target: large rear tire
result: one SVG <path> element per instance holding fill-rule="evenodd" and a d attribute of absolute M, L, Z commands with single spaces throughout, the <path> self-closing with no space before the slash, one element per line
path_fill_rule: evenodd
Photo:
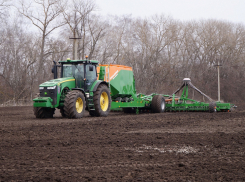
<path fill-rule="evenodd" d="M 36 117 L 37 118 L 53 118 L 53 116 L 55 112 L 55 108 L 39 107 L 33 107 L 34 113 L 34 114 Z"/>
<path fill-rule="evenodd" d="M 85 109 L 86 103 L 84 95 L 82 92 L 74 90 L 75 91 L 72 91 L 68 92 L 65 98 L 64 105 L 64 114 L 69 118 L 79 118 L 83 117 Z"/>
<path fill-rule="evenodd" d="M 153 113 L 161 113 L 165 111 L 165 98 L 164 100 L 163 96 L 159 95 L 155 95 L 152 99 L 151 108 Z"/>
<path fill-rule="evenodd" d="M 103 116 L 105 116 L 104 117 L 108 115 L 110 110 L 111 104 L 111 100 L 109 88 L 106 85 L 102 84 L 97 89 L 94 95 L 93 99 L 95 110 L 93 114 L 98 117 Z"/>

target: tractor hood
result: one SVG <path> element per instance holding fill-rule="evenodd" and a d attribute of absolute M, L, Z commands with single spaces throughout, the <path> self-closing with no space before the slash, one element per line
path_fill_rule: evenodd
<path fill-rule="evenodd" d="M 70 81 L 75 81 L 75 78 L 73 77 L 67 77 L 65 78 L 60 78 L 47 81 L 39 85 L 39 87 L 50 87 L 54 86 L 59 85 L 62 83 Z"/>

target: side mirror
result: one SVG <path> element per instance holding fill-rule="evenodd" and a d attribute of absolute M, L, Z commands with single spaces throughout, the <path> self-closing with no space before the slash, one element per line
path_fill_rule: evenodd
<path fill-rule="evenodd" d="M 54 65 L 53 66 L 52 71 L 51 69 L 52 73 L 55 73 L 55 69 L 57 73 L 57 70 L 56 63 L 57 65 L 56 61 L 53 60 Z"/>
<path fill-rule="evenodd" d="M 94 66 L 93 65 L 89 65 L 89 71 L 93 71 L 94 69 L 93 70 Z"/>
<path fill-rule="evenodd" d="M 52 72 L 54 75 L 54 79 L 57 79 L 57 65 L 53 65 Z"/>

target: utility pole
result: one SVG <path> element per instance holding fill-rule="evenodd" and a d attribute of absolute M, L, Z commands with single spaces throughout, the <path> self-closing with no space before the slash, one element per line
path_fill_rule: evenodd
<path fill-rule="evenodd" d="M 218 100 L 220 103 L 220 74 L 219 67 L 223 65 L 220 64 L 220 62 L 218 59 L 218 64 L 214 66 L 217 66 L 218 74 Z"/>
<path fill-rule="evenodd" d="M 78 43 L 77 39 L 82 39 L 80 38 L 79 38 L 77 34 L 77 30 L 75 28 L 74 30 L 74 34 L 73 32 L 74 36 L 73 38 L 69 38 L 69 39 L 73 39 L 73 60 L 77 60 L 78 58 L 77 54 L 78 50 Z"/>
<path fill-rule="evenodd" d="M 74 17 L 75 22 L 75 26 L 73 30 L 73 35 L 74 37 L 73 38 L 69 38 L 69 39 L 73 39 L 73 60 L 77 60 L 78 58 L 77 54 L 78 50 L 78 43 L 77 39 L 81 39 L 82 38 L 78 38 L 77 29 L 76 12 L 75 14 L 75 19 Z"/>

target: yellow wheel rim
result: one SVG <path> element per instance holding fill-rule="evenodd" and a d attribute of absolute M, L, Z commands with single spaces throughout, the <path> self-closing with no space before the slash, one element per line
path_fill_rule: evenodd
<path fill-rule="evenodd" d="M 107 93 L 106 92 L 102 92 L 100 99 L 100 104 L 102 111 L 107 111 L 109 104 L 109 98 Z"/>
<path fill-rule="evenodd" d="M 76 101 L 76 109 L 78 113 L 81 113 L 83 110 L 83 101 L 79 96 Z"/>

